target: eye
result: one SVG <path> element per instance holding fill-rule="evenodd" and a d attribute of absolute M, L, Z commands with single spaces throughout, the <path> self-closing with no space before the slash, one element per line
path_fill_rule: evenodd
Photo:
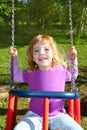
<path fill-rule="evenodd" d="M 45 51 L 49 51 L 50 49 L 49 48 L 45 48 Z"/>
<path fill-rule="evenodd" d="M 39 49 L 36 49 L 32 52 L 36 53 L 39 52 Z"/>

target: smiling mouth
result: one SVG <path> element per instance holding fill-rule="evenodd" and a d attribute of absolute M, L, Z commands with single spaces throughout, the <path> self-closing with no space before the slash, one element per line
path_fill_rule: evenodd
<path fill-rule="evenodd" d="M 45 57 L 41 57 L 43 58 L 39 58 L 39 61 L 43 61 L 48 59 Z"/>

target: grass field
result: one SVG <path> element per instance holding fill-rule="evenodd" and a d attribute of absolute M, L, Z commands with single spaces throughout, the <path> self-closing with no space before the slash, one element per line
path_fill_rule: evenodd
<path fill-rule="evenodd" d="M 76 85 L 78 88 L 81 95 L 81 123 L 84 129 L 87 130 L 87 42 L 86 44 L 87 40 L 86 38 L 84 39 L 80 39 L 80 44 L 76 44 L 77 41 L 75 41 L 75 45 L 78 52 L 78 59 L 79 75 L 76 81 Z M 10 43 L 8 39 L 6 43 L 7 36 L 4 42 L 5 35 L 4 37 L 3 35 L 3 40 L 0 41 L 0 85 L 3 86 L 8 86 L 10 81 L 8 73 L 8 68 L 10 61 L 9 53 L 9 49 Z M 22 41 L 22 37 L 21 35 L 21 40 L 19 40 L 23 42 L 24 43 L 18 44 L 20 43 L 18 39 L 18 43 L 15 43 L 16 46 L 18 50 L 19 65 L 20 69 L 22 69 L 26 68 L 27 64 L 26 54 L 27 48 L 28 47 L 27 43 L 28 40 L 23 39 Z M 7 111 L 7 106 L 8 98 L 1 98 L 0 96 L 0 130 L 5 130 L 6 115 Z M 58 35 L 56 36 L 53 32 L 53 36 L 57 42 L 59 47 L 65 51 L 65 53 L 68 53 L 68 48 L 70 47 L 69 40 L 68 38 L 63 35 L 62 36 Z M 24 100 L 26 99 L 19 99 L 18 106 L 18 115 L 17 120 L 24 114 L 27 109 L 28 104 L 26 103 L 28 102 Z M 15 84 L 17 87 L 22 86 L 27 86 L 23 84 Z M 50 32 L 51 35 L 52 31 L 52 29 Z M 24 42 L 25 40 L 26 42 Z"/>

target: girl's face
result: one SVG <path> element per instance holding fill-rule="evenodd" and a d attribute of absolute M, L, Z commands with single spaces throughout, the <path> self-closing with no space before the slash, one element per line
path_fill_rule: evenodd
<path fill-rule="evenodd" d="M 37 65 L 40 70 L 49 70 L 50 69 L 52 65 L 53 53 L 51 46 L 50 47 L 49 43 L 45 43 L 42 41 L 41 41 L 37 43 L 33 46 L 33 60 Z"/>

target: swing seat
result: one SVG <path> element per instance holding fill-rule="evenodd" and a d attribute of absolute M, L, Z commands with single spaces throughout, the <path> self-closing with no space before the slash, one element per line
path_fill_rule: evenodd
<path fill-rule="evenodd" d="M 64 99 L 68 99 L 68 111 L 69 115 L 77 121 L 77 123 L 81 124 L 80 123 L 80 96 L 79 92 L 49 92 L 39 91 L 23 90 L 11 90 L 10 92 L 9 90 L 9 95 L 8 108 L 7 115 L 6 126 L 6 130 L 12 130 L 14 125 L 15 125 L 16 121 L 17 104 L 17 101 L 18 97 L 27 98 L 36 98 L 34 97 L 40 98 L 44 98 L 43 103 L 44 103 L 43 106 L 44 104 L 43 113 L 43 130 L 48 130 L 48 120 L 49 104 L 49 99 L 52 98 Z"/>

